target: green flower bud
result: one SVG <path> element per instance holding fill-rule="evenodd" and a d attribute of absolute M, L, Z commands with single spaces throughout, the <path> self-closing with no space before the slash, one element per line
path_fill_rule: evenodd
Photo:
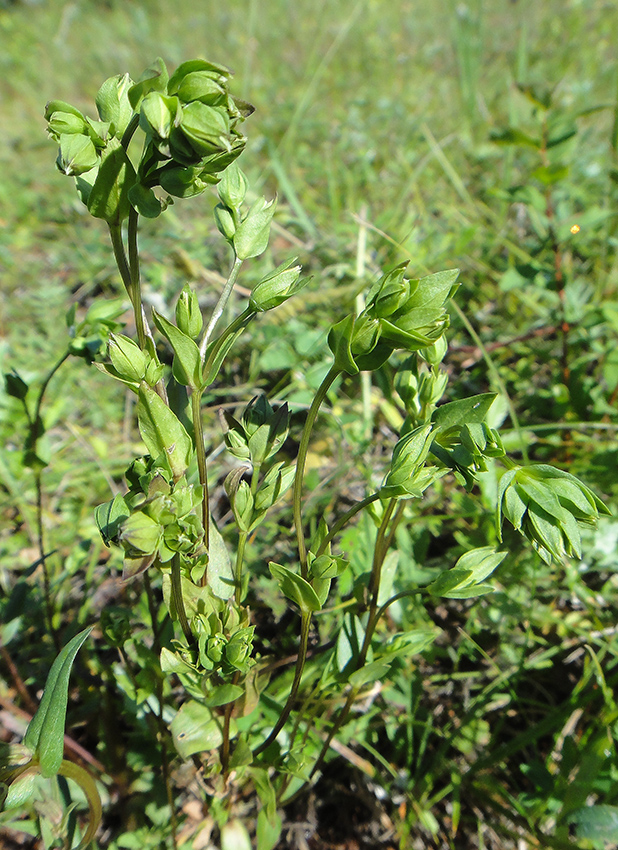
<path fill-rule="evenodd" d="M 247 188 L 247 179 L 236 163 L 232 163 L 224 172 L 218 185 L 218 194 L 220 199 L 223 204 L 233 210 L 238 210 L 242 205 L 245 199 Z"/>
<path fill-rule="evenodd" d="M 72 113 L 60 112 L 55 112 L 50 116 L 48 130 L 55 139 L 64 134 L 83 134 L 86 129 L 86 122 L 83 116 Z"/>
<path fill-rule="evenodd" d="M 234 668 L 240 668 L 251 653 L 254 627 L 248 627 L 239 630 L 231 636 L 225 648 L 225 657 L 227 662 Z"/>
<path fill-rule="evenodd" d="M 187 104 L 194 101 L 198 101 L 211 106 L 217 106 L 225 104 L 226 94 L 225 88 L 216 80 L 221 76 L 211 71 L 195 71 L 189 73 L 184 76 L 178 87 L 177 94 L 179 98 L 182 102 Z"/>
<path fill-rule="evenodd" d="M 227 448 L 233 456 L 241 460 L 250 461 L 250 453 L 248 447 L 248 438 L 245 432 L 243 425 L 239 422 L 228 412 L 224 411 L 224 416 L 228 429 L 224 436 Z"/>
<path fill-rule="evenodd" d="M 69 176 L 77 176 L 89 171 L 97 165 L 99 160 L 94 144 L 87 136 L 76 134 L 64 134 L 59 137 L 60 150 L 56 163 L 60 171 Z"/>
<path fill-rule="evenodd" d="M 159 523 L 141 511 L 132 514 L 121 526 L 119 539 L 128 555 L 149 555 L 155 553 L 160 543 L 162 530 Z"/>
<path fill-rule="evenodd" d="M 384 275 L 378 283 L 379 288 L 375 295 L 370 294 L 368 301 L 368 310 L 378 318 L 386 318 L 400 308 L 410 296 L 410 282 L 404 279 L 404 273 L 408 263 L 406 261 Z"/>
<path fill-rule="evenodd" d="M 363 312 L 355 320 L 351 342 L 351 352 L 355 356 L 368 354 L 374 350 L 380 338 L 381 330 L 381 326 L 379 320 L 370 316 L 367 312 Z"/>
<path fill-rule="evenodd" d="M 181 292 L 177 302 L 175 314 L 178 327 L 182 332 L 193 339 L 197 338 L 202 330 L 203 322 L 203 317 L 199 305 L 197 293 L 190 286 L 186 285 Z"/>
<path fill-rule="evenodd" d="M 250 298 L 250 307 L 257 312 L 262 312 L 278 306 L 283 303 L 307 284 L 307 279 L 300 281 L 301 266 L 293 266 L 295 259 L 279 266 L 272 272 L 264 278 L 253 288 Z"/>
<path fill-rule="evenodd" d="M 140 113 L 140 126 L 143 131 L 158 140 L 168 140 L 173 128 L 180 125 L 182 118 L 182 112 L 179 100 L 175 97 L 168 97 L 155 92 L 150 92 L 141 100 Z"/>
<path fill-rule="evenodd" d="M 128 74 L 110 77 L 101 85 L 95 100 L 100 119 L 113 125 L 116 137 L 121 139 L 133 115 L 133 109 L 129 101 L 128 91 L 135 84 Z"/>
<path fill-rule="evenodd" d="M 443 361 L 448 349 L 448 343 L 445 334 L 438 338 L 432 346 L 428 348 L 420 350 L 420 354 L 431 366 L 438 366 Z"/>
<path fill-rule="evenodd" d="M 229 116 L 225 110 L 219 107 L 212 107 L 196 101 L 186 105 L 183 110 L 181 129 L 182 134 L 186 137 L 192 147 L 201 157 L 222 150 L 230 150 L 229 136 L 230 132 Z"/>
<path fill-rule="evenodd" d="M 232 244 L 234 237 L 236 230 L 233 214 L 231 210 L 221 204 L 217 204 L 215 207 L 213 212 L 216 225 L 221 234 Z"/>
<path fill-rule="evenodd" d="M 108 350 L 111 361 L 119 377 L 129 382 L 139 382 L 144 379 L 149 361 L 148 355 L 132 340 L 125 336 L 111 333 L 109 337 Z"/>
<path fill-rule="evenodd" d="M 154 388 L 161 379 L 163 374 L 164 369 L 163 365 L 153 358 L 151 358 L 148 363 L 144 376 L 144 380 L 149 386 Z"/>
<path fill-rule="evenodd" d="M 213 664 L 219 664 L 223 656 L 226 645 L 226 639 L 224 635 L 220 633 L 218 633 L 208 638 L 206 645 L 206 656 Z"/>
<path fill-rule="evenodd" d="M 260 197 L 251 207 L 246 216 L 236 230 L 234 238 L 234 247 L 237 258 L 243 260 L 250 259 L 263 253 L 268 244 L 270 229 L 276 206 L 276 198 L 269 202 Z M 282 270 L 280 266 L 272 275 Z M 268 309 L 262 305 L 261 310 Z"/>

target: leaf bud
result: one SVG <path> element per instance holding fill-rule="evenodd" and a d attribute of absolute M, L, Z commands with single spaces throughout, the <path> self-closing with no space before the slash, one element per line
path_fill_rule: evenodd
<path fill-rule="evenodd" d="M 202 329 L 203 323 L 203 319 L 198 300 L 197 294 L 190 286 L 186 285 L 181 292 L 177 302 L 175 314 L 178 327 L 181 331 L 191 338 L 196 339 L 199 335 Z"/>
<path fill-rule="evenodd" d="M 108 348 L 110 359 L 119 377 L 129 382 L 139 382 L 144 379 L 149 361 L 147 354 L 131 339 L 123 335 L 111 333 L 109 337 Z"/>

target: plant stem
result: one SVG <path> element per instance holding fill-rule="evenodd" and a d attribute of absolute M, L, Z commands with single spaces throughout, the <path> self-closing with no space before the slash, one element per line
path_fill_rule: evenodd
<path fill-rule="evenodd" d="M 234 577 L 235 585 L 235 601 L 237 605 L 240 605 L 242 601 L 242 569 L 244 554 L 248 533 L 242 530 L 239 534 L 235 565 Z"/>
<path fill-rule="evenodd" d="M 321 405 L 330 387 L 341 371 L 333 366 L 325 377 L 316 394 L 309 410 L 301 437 L 298 454 L 293 489 L 293 507 L 294 523 L 296 532 L 301 572 L 301 576 L 306 580 L 308 575 L 307 564 L 307 552 L 302 524 L 302 503 L 301 499 L 303 479 L 311 432 Z"/>
<path fill-rule="evenodd" d="M 392 499 L 386 509 L 379 528 L 374 549 L 374 555 L 369 590 L 371 597 L 367 624 L 363 643 L 355 667 L 358 671 L 364 666 L 375 628 L 383 609 L 378 609 L 378 598 L 382 566 L 393 534 L 392 528 L 387 538 L 386 532 L 397 500 Z M 362 686 L 356 686 L 351 688 L 344 705 L 324 742 L 317 760 L 312 769 L 310 776 L 314 775 L 321 765 L 333 739 L 347 718 L 350 709 Z M 393 522 L 398 522 L 403 512 Z"/>
<path fill-rule="evenodd" d="M 294 704 L 299 687 L 306 659 L 309 633 L 311 620 L 311 612 L 303 612 L 301 615 L 301 633 L 299 649 L 294 678 L 291 689 L 284 707 L 275 725 L 268 736 L 263 743 L 256 748 L 253 752 L 254 756 L 262 752 L 274 741 L 281 730 L 290 714 Z"/>
<path fill-rule="evenodd" d="M 137 243 L 138 219 L 138 213 L 132 206 L 128 218 L 128 241 L 129 269 L 131 285 L 131 290 L 130 295 L 133 306 L 138 339 L 138 343 L 141 349 L 145 349 L 146 345 L 146 336 L 141 294 L 139 259 Z"/>
<path fill-rule="evenodd" d="M 182 591 L 180 563 L 180 556 L 177 552 L 172 559 L 171 568 L 171 591 L 172 603 L 176 610 L 179 622 L 189 647 L 193 647 L 196 642 L 190 628 L 186 613 Z"/>
<path fill-rule="evenodd" d="M 225 284 L 203 336 L 200 346 L 200 354 L 203 361 L 209 340 L 216 325 L 224 310 L 238 276 L 243 261 L 236 257 L 229 276 Z"/>
<path fill-rule="evenodd" d="M 209 495 L 207 475 L 207 464 L 204 440 L 204 436 L 201 412 L 201 392 L 197 390 L 193 390 L 191 395 L 192 420 L 194 431 L 195 445 L 199 479 L 201 485 L 203 489 L 202 508 L 202 521 L 204 532 L 204 545 L 207 552 L 209 551 Z M 202 580 L 202 586 L 206 583 L 206 572 Z"/>
<path fill-rule="evenodd" d="M 339 518 L 330 530 L 320 545 L 318 551 L 314 554 L 318 557 L 323 554 L 336 535 L 349 521 L 353 517 L 367 506 L 380 498 L 379 491 L 362 500 L 355 505 Z"/>
<path fill-rule="evenodd" d="M 35 465 L 34 470 L 34 476 L 36 496 L 36 515 L 37 539 L 39 554 L 43 575 L 46 615 L 48 622 L 48 627 L 53 638 L 56 650 L 60 651 L 60 640 L 53 624 L 53 610 L 51 598 L 51 580 L 45 552 L 45 545 L 43 521 L 43 502 L 42 469 Z M 66 351 L 47 374 L 40 387 L 35 404 L 34 414 L 32 418 L 28 417 L 29 421 L 29 439 L 31 451 L 36 455 L 38 441 L 42 432 L 41 409 L 47 388 L 53 376 L 70 356 L 70 352 Z"/>
<path fill-rule="evenodd" d="M 306 419 L 299 447 L 293 491 L 293 498 L 294 520 L 297 537 L 301 570 L 301 575 L 306 580 L 308 576 L 307 563 L 307 553 L 302 526 L 302 482 L 312 428 L 322 403 L 330 387 L 340 372 L 333 365 L 322 382 L 314 398 Z M 258 754 L 268 747 L 275 739 L 291 712 L 297 694 L 306 660 L 311 618 L 311 612 L 305 610 L 301 615 L 301 631 L 294 679 L 287 701 L 275 726 L 265 741 L 253 753 Z"/>

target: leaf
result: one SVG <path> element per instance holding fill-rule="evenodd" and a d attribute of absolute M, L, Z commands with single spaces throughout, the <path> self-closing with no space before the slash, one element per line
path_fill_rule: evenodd
<path fill-rule="evenodd" d="M 597 842 L 618 842 L 618 807 L 610 805 L 591 805 L 577 810 L 569 815 L 569 822 L 575 826 L 575 835 L 577 839 L 585 839 Z"/>
<path fill-rule="evenodd" d="M 181 422 L 159 396 L 155 391 L 142 382 L 140 387 L 137 408 L 138 423 L 141 436 L 151 456 L 155 458 L 164 453 L 169 463 L 173 476 L 177 480 L 183 475 L 189 465 L 192 453 L 192 442 Z"/>
<path fill-rule="evenodd" d="M 229 599 L 234 593 L 235 587 L 232 566 L 229 554 L 224 541 L 213 520 L 210 517 L 209 526 L 209 557 L 207 571 L 207 582 L 214 595 L 221 599 Z"/>
<path fill-rule="evenodd" d="M 172 721 L 170 729 L 175 747 L 181 758 L 187 759 L 195 753 L 212 751 L 220 746 L 223 741 L 221 722 L 216 718 L 208 707 L 194 700 L 189 700 L 183 704 Z M 233 719 L 231 723 L 235 726 Z"/>
<path fill-rule="evenodd" d="M 215 688 L 210 695 L 205 700 L 204 704 L 209 707 L 216 707 L 228 704 L 233 702 L 244 694 L 244 687 L 230 683 L 225 683 Z"/>
<path fill-rule="evenodd" d="M 208 345 L 206 352 L 205 363 L 203 377 L 203 387 L 208 387 L 216 378 L 220 370 L 226 355 L 243 332 L 244 328 L 240 329 L 228 335 L 221 343 L 219 337 Z"/>
<path fill-rule="evenodd" d="M 349 683 L 354 687 L 360 687 L 364 685 L 378 680 L 384 678 L 390 669 L 390 664 L 378 660 L 365 665 L 351 674 L 348 679 Z"/>
<path fill-rule="evenodd" d="M 199 350 L 194 340 L 184 333 L 175 325 L 153 309 L 153 319 L 158 329 L 168 340 L 174 352 L 173 371 L 174 378 L 181 384 L 190 387 L 195 390 L 201 388 L 201 362 Z"/>
<path fill-rule="evenodd" d="M 119 526 L 130 516 L 130 511 L 123 496 L 117 493 L 114 499 L 96 507 L 94 511 L 95 521 L 105 544 L 107 547 L 116 538 L 119 530 Z"/>
<path fill-rule="evenodd" d="M 273 818 L 269 819 L 264 808 L 258 812 L 256 832 L 257 850 L 273 850 L 277 845 L 281 835 L 282 823 L 280 816 L 276 812 Z"/>
<path fill-rule="evenodd" d="M 163 204 L 156 196 L 152 188 L 146 186 L 141 183 L 137 182 L 129 188 L 128 198 L 133 207 L 142 215 L 147 218 L 155 218 L 159 216 L 163 209 Z"/>
<path fill-rule="evenodd" d="M 465 584 L 470 578 L 472 574 L 471 570 L 454 568 L 443 572 L 427 587 L 428 592 L 434 596 L 443 596 L 447 593 Z"/>
<path fill-rule="evenodd" d="M 32 750 L 39 762 L 42 776 L 48 778 L 57 774 L 63 759 L 64 743 L 64 735 L 68 697 L 69 678 L 73 662 L 80 648 L 92 631 L 92 627 L 88 627 L 77 635 L 64 647 L 55 660 L 49 673 L 39 708 L 28 726 L 22 743 Z"/>
<path fill-rule="evenodd" d="M 276 563 L 270 562 L 269 567 L 270 571 L 274 578 L 278 581 L 281 591 L 285 597 L 298 604 L 303 613 L 313 612 L 321 609 L 321 605 L 317 595 L 309 583 L 299 575 L 287 568 Z"/>
<path fill-rule="evenodd" d="M 499 130 L 495 130 L 490 133 L 490 140 L 496 144 L 509 145 L 526 145 L 538 149 L 542 146 L 540 140 L 534 138 L 516 128 L 509 127 Z"/>
<path fill-rule="evenodd" d="M 96 218 L 100 218 L 111 224 L 119 225 L 130 213 L 130 203 L 128 194 L 136 179 L 134 168 L 127 156 L 125 151 L 117 140 L 113 138 L 109 141 L 103 154 L 96 178 L 89 194 L 87 204 L 89 212 Z"/>
<path fill-rule="evenodd" d="M 445 430 L 466 424 L 482 423 L 485 419 L 488 412 L 498 393 L 485 393 L 445 404 L 437 408 L 432 417 L 432 421 L 441 428 Z"/>
<path fill-rule="evenodd" d="M 491 547 L 480 547 L 467 552 L 459 558 L 455 566 L 459 569 L 464 570 L 469 570 L 471 573 L 470 579 L 475 582 L 480 582 L 489 576 L 500 564 L 504 560 L 508 553 L 506 552 L 497 552 Z"/>
<path fill-rule="evenodd" d="M 337 665 L 339 672 L 343 672 L 350 663 L 358 658 L 365 638 L 365 631 L 359 618 L 356 615 L 350 614 L 345 618 L 337 639 L 336 656 Z"/>

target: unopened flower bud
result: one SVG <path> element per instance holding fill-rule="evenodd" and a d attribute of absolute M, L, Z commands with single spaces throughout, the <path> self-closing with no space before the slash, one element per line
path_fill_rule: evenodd
<path fill-rule="evenodd" d="M 215 207 L 213 212 L 216 225 L 221 234 L 230 242 L 233 241 L 236 230 L 236 228 L 233 215 L 229 208 L 221 204 L 217 204 Z"/>
<path fill-rule="evenodd" d="M 202 329 L 203 323 L 203 319 L 198 300 L 197 293 L 187 285 L 183 288 L 178 299 L 175 312 L 177 325 L 182 332 L 194 339 L 198 337 Z"/>
<path fill-rule="evenodd" d="M 109 355 L 113 366 L 120 377 L 125 380 L 133 382 L 138 382 L 144 379 L 148 362 L 148 356 L 134 341 L 125 336 L 111 333 L 109 338 L 108 347 Z"/>
<path fill-rule="evenodd" d="M 223 173 L 217 188 L 222 203 L 233 210 L 238 210 L 244 201 L 247 189 L 247 181 L 244 174 L 236 163 L 232 163 Z"/>
<path fill-rule="evenodd" d="M 280 305 L 302 288 L 308 280 L 299 281 L 301 267 L 292 265 L 296 260 L 292 260 L 279 266 L 253 288 L 250 298 L 250 308 L 257 312 L 261 312 L 272 309 Z"/>

